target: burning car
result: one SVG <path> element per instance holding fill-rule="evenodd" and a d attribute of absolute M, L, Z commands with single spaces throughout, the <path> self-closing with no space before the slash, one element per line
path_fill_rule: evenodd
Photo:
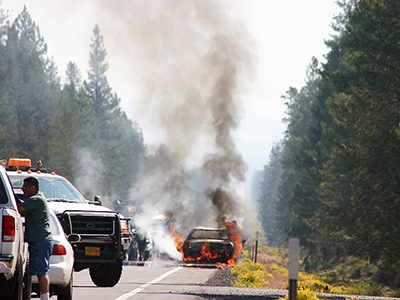
<path fill-rule="evenodd" d="M 225 229 L 207 228 L 196 228 L 191 230 L 185 241 L 183 243 L 182 248 L 183 260 L 187 262 L 208 263 L 216 263 L 231 264 L 230 262 L 236 258 L 235 255 L 237 253 L 235 244 L 230 237 L 229 231 Z"/>

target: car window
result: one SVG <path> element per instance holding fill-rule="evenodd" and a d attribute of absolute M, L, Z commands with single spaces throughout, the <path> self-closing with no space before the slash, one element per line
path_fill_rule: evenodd
<path fill-rule="evenodd" d="M 73 189 L 68 185 L 66 181 L 60 180 L 50 180 L 40 179 L 39 182 L 40 189 L 44 196 L 48 199 L 60 198 L 68 200 L 77 200 L 80 198 L 79 197 Z"/>
<path fill-rule="evenodd" d="M 40 192 L 44 195 L 47 200 L 58 199 L 63 199 L 76 202 L 80 202 L 84 203 L 86 202 L 72 185 L 70 182 L 64 179 L 55 178 L 53 179 L 38 178 L 39 182 L 39 186 Z M 14 178 L 10 176 L 12 184 L 14 189 L 21 189 L 23 184 L 23 178 Z M 17 194 L 19 192 L 15 191 Z"/>
<path fill-rule="evenodd" d="M 50 215 L 50 229 L 52 233 L 52 234 L 56 235 L 60 235 L 59 227 L 57 226 L 56 222 L 57 222 L 54 216 L 52 215 Z"/>
<path fill-rule="evenodd" d="M 8 202 L 8 198 L 6 192 L 3 180 L 0 180 L 0 204 L 6 204 Z"/>
<path fill-rule="evenodd" d="M 194 231 L 193 231 L 190 237 L 190 238 L 199 239 L 228 239 L 228 237 L 225 231 L 221 230 L 196 230 Z"/>

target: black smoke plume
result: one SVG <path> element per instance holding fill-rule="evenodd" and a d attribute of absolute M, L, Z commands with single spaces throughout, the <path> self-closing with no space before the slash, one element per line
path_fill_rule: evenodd
<path fill-rule="evenodd" d="M 231 1 L 203 0 L 161 0 L 131 1 L 116 0 L 112 1 L 98 1 L 97 13 L 106 21 L 100 27 L 105 36 L 106 46 L 113 55 L 118 57 L 113 63 L 120 61 L 123 68 L 127 69 L 132 82 L 132 87 L 140 96 L 132 101 L 135 105 L 137 120 L 142 127 L 149 130 L 162 147 L 149 147 L 149 158 L 145 166 L 145 175 L 140 186 L 132 189 L 132 198 L 143 200 L 148 211 L 166 214 L 175 222 L 175 227 L 187 230 L 194 226 L 215 226 L 227 219 L 240 218 L 239 210 L 240 198 L 234 186 L 244 181 L 247 167 L 236 148 L 234 133 L 240 123 L 242 104 L 242 97 L 246 84 L 252 77 L 254 58 L 252 53 L 253 43 L 243 22 L 233 16 Z"/>

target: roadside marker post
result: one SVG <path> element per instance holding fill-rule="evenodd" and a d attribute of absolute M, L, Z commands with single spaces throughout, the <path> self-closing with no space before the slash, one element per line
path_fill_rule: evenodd
<path fill-rule="evenodd" d="M 299 239 L 297 238 L 289 238 L 289 300 L 297 300 L 297 286 L 299 267 Z"/>
<path fill-rule="evenodd" d="M 256 235 L 255 248 L 254 263 L 257 263 L 258 247 L 259 232 L 257 230 Z"/>

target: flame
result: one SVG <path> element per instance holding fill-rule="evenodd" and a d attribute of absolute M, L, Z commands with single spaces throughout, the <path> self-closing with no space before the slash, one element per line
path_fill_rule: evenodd
<path fill-rule="evenodd" d="M 183 250 L 183 244 L 185 240 L 185 236 L 175 233 L 172 223 L 169 227 L 169 234 L 173 237 L 176 248 L 182 255 L 183 262 L 192 262 L 209 261 L 213 261 L 224 255 L 219 252 L 215 251 L 211 251 L 210 245 L 207 241 L 202 245 L 201 250 L 201 256 L 196 258 L 188 256 L 186 256 Z M 241 255 L 242 247 L 240 231 L 236 222 L 229 222 L 225 221 L 224 224 L 228 230 L 230 238 L 235 246 L 234 252 L 232 258 L 228 259 L 227 263 L 218 262 L 216 263 L 218 267 L 227 266 L 236 266 L 236 259 Z"/>
<path fill-rule="evenodd" d="M 231 266 L 236 266 L 236 259 L 241 255 L 242 247 L 242 241 L 240 231 L 236 222 L 231 222 L 225 221 L 224 223 L 227 228 L 229 232 L 230 239 L 231 239 L 235 246 L 234 253 L 231 259 L 228 260 L 228 265 Z"/>
<path fill-rule="evenodd" d="M 184 256 L 183 247 L 183 245 L 185 238 L 183 235 L 175 233 L 173 224 L 170 224 L 168 229 L 169 233 L 173 238 L 174 240 L 174 244 L 177 250 Z"/>
<path fill-rule="evenodd" d="M 206 260 L 211 261 L 218 258 L 222 256 L 222 254 L 216 251 L 211 251 L 210 246 L 210 245 L 206 240 L 205 242 L 202 246 L 201 251 L 201 257 L 198 258 L 198 260 Z"/>

